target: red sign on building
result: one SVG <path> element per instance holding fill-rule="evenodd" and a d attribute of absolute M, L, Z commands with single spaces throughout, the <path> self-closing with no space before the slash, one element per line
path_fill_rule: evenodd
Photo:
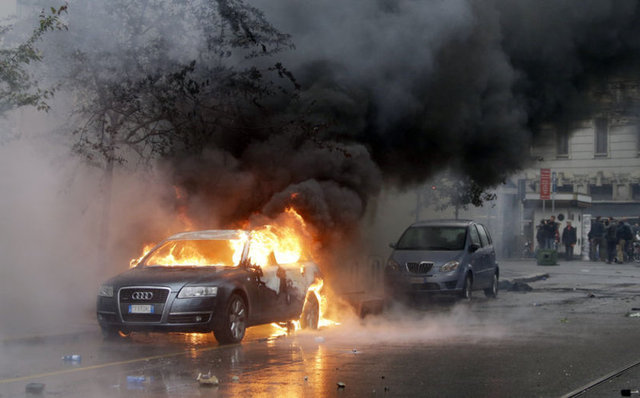
<path fill-rule="evenodd" d="M 546 200 L 550 199 L 551 174 L 550 169 L 540 169 L 540 200 Z"/>

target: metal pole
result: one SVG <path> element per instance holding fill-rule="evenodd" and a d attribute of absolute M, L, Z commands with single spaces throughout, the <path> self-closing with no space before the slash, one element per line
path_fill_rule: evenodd
<path fill-rule="evenodd" d="M 416 222 L 420 221 L 420 217 L 421 197 L 421 187 L 418 187 L 416 193 L 416 199 L 415 220 Z"/>

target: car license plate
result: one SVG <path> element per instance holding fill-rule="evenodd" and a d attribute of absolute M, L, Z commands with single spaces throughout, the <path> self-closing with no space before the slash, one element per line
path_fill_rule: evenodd
<path fill-rule="evenodd" d="M 154 312 L 154 307 L 153 305 L 149 305 L 131 304 L 133 305 L 129 305 L 129 313 L 134 314 L 153 314 Z"/>
<path fill-rule="evenodd" d="M 421 284 L 426 283 L 426 278 L 424 277 L 412 277 L 410 281 L 413 284 Z"/>

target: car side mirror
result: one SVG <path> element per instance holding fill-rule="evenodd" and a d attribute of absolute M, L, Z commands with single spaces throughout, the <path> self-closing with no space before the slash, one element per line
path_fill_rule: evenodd
<path fill-rule="evenodd" d="M 393 249 L 397 248 L 396 247 L 396 244 L 394 243 L 389 243 L 389 247 Z"/>
<path fill-rule="evenodd" d="M 481 247 L 478 244 L 474 243 L 472 243 L 469 247 L 468 251 L 471 253 L 473 253 L 479 249 Z"/>

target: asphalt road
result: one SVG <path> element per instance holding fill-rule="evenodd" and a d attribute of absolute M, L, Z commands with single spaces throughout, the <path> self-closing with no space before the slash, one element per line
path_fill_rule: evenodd
<path fill-rule="evenodd" d="M 413 309 L 396 307 L 381 315 L 360 320 L 354 317 L 345 317 L 340 325 L 313 332 L 299 332 L 289 335 L 271 325 L 250 329 L 242 344 L 220 347 L 211 336 L 193 334 L 134 334 L 128 341 L 104 342 L 92 324 L 81 332 L 4 339 L 0 349 L 0 397 L 224 397 L 228 396 L 283 397 L 361 397 L 365 396 L 478 397 L 503 397 L 620 396 L 620 389 L 640 389 L 640 354 L 640 309 L 639 287 L 640 269 L 636 264 L 611 265 L 578 261 L 552 266 L 538 266 L 532 261 L 502 261 L 502 279 L 528 278 L 548 274 L 548 278 L 530 282 L 531 291 L 501 291 L 497 300 L 487 299 L 478 291 L 471 303 L 429 303 Z M 198 373 L 210 373 L 220 380 L 217 387 L 203 387 L 195 380 Z M 43 383 L 45 388 L 40 395 L 25 392 L 30 383 Z M 61 357 L 67 354 L 80 354 L 81 362 L 64 362 Z"/>

